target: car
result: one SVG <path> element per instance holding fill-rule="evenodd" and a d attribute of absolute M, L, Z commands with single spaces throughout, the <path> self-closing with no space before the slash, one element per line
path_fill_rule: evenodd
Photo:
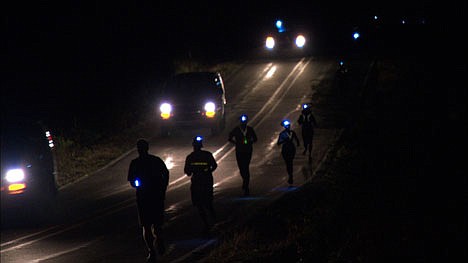
<path fill-rule="evenodd" d="M 2 119 L 1 146 L 1 196 L 2 206 L 8 206 L 26 202 L 37 204 L 37 201 L 49 200 L 57 194 L 57 166 L 55 152 L 55 145 L 51 131 L 40 121 Z"/>
<path fill-rule="evenodd" d="M 303 55 L 307 54 L 310 50 L 309 35 L 307 31 L 304 26 L 295 25 L 293 26 L 285 25 L 285 22 L 281 20 L 277 20 L 275 23 L 275 28 L 270 28 L 264 38 L 264 48 L 268 54 L 281 55 Z"/>
<path fill-rule="evenodd" d="M 170 135 L 175 129 L 182 128 L 210 128 L 212 134 L 217 134 L 224 128 L 226 116 L 225 108 L 226 103 L 225 88 L 222 76 L 219 72 L 203 71 L 198 72 L 186 72 L 177 74 L 168 79 L 163 86 L 162 91 L 159 97 L 158 110 L 159 125 L 161 130 L 161 134 L 165 136 Z"/>

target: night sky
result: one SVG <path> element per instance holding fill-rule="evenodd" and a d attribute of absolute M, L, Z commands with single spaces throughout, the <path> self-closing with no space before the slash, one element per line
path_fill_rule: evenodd
<path fill-rule="evenodd" d="M 265 1 L 166 1 L 143 1 L 122 3 L 118 1 L 95 2 L 73 1 L 50 1 L 17 2 L 6 11 L 3 21 L 6 26 L 5 42 L 6 46 L 6 77 L 2 82 L 2 106 L 59 111 L 65 112 L 85 108 L 101 109 L 106 105 L 120 104 L 132 94 L 138 93 L 142 86 L 158 82 L 172 72 L 174 59 L 188 58 L 189 54 L 196 59 L 209 61 L 239 58 L 245 51 L 257 45 L 257 38 L 263 29 L 273 23 L 274 19 L 281 18 L 291 22 L 310 25 L 318 35 L 324 36 L 341 27 L 349 27 L 367 20 L 375 13 L 397 16 L 403 14 L 420 15 L 433 8 L 422 0 L 410 5 L 393 1 L 389 4 L 381 3 L 377 6 L 370 6 L 358 1 L 348 1 L 343 5 L 322 1 L 310 1 L 307 5 L 302 1 L 269 2 Z"/>

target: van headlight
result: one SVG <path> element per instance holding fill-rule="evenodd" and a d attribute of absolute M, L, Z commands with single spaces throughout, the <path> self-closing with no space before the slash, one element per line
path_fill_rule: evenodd
<path fill-rule="evenodd" d="M 295 43 L 297 47 L 301 48 L 305 46 L 306 40 L 304 36 L 302 35 L 298 35 L 295 40 Z"/>
<path fill-rule="evenodd" d="M 5 179 L 7 182 L 12 183 L 20 182 L 24 181 L 25 177 L 25 174 L 23 169 L 11 169 L 6 172 Z"/>
<path fill-rule="evenodd" d="M 204 106 L 205 114 L 207 117 L 211 118 L 215 116 L 216 112 L 216 107 L 215 103 L 211 102 L 207 102 Z"/>
<path fill-rule="evenodd" d="M 273 37 L 272 36 L 268 36 L 266 39 L 265 44 L 266 48 L 271 50 L 272 49 L 273 49 L 275 45 L 275 41 Z"/>
<path fill-rule="evenodd" d="M 162 119 L 169 119 L 171 115 L 172 109 L 172 108 L 171 104 L 167 103 L 162 103 L 160 106 L 160 115 Z"/>

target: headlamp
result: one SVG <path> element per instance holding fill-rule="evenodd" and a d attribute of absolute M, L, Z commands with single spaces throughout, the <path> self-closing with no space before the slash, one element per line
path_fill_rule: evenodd
<path fill-rule="evenodd" d="M 247 122 L 248 118 L 247 115 L 244 114 L 243 116 L 242 114 L 240 118 L 241 122 L 245 123 L 243 122 Z"/>
<path fill-rule="evenodd" d="M 23 169 L 12 169 L 8 171 L 7 172 L 5 178 L 7 182 L 12 183 L 14 183 L 24 181 L 25 177 L 25 173 L 24 173 Z"/>

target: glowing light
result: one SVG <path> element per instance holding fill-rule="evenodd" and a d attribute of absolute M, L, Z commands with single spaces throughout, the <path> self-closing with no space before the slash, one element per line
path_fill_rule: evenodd
<path fill-rule="evenodd" d="M 172 106 L 168 103 L 163 103 L 160 105 L 160 109 L 161 113 L 160 115 L 162 119 L 169 119 L 171 115 L 172 110 Z"/>
<path fill-rule="evenodd" d="M 275 24 L 278 31 L 280 33 L 284 32 L 285 30 L 283 23 L 281 20 L 277 20 Z"/>
<path fill-rule="evenodd" d="M 247 117 L 246 115 L 242 115 L 241 118 L 241 122 L 246 122 L 248 118 Z"/>
<path fill-rule="evenodd" d="M 196 141 L 200 142 L 204 139 L 203 138 L 202 136 L 196 136 L 195 140 L 196 138 Z"/>
<path fill-rule="evenodd" d="M 360 36 L 361 35 L 357 32 L 356 31 L 353 35 L 353 37 L 356 41 Z"/>
<path fill-rule="evenodd" d="M 206 112 L 206 116 L 210 118 L 214 117 L 216 113 L 215 111 L 216 109 L 216 105 L 212 102 L 207 102 L 204 107 L 204 108 Z"/>
<path fill-rule="evenodd" d="M 284 127 L 289 126 L 291 125 L 289 124 L 291 124 L 289 120 L 284 120 L 282 123 Z"/>
<path fill-rule="evenodd" d="M 306 40 L 304 36 L 302 35 L 298 35 L 296 38 L 295 43 L 297 47 L 301 48 L 305 46 Z"/>
<path fill-rule="evenodd" d="M 274 66 L 272 67 L 271 67 L 269 71 L 267 73 L 265 77 L 266 78 L 271 78 L 274 74 L 276 72 L 277 68 L 278 67 Z"/>
<path fill-rule="evenodd" d="M 137 178 L 135 181 L 135 186 L 138 187 L 140 186 L 140 182 Z"/>
<path fill-rule="evenodd" d="M 282 27 L 283 22 L 281 20 L 277 20 L 276 22 L 276 26 L 278 29 Z"/>
<path fill-rule="evenodd" d="M 266 39 L 265 45 L 266 47 L 267 48 L 271 50 L 272 49 L 275 47 L 275 41 L 273 37 L 269 36 Z"/>
<path fill-rule="evenodd" d="M 7 171 L 5 178 L 8 182 L 13 183 L 23 181 L 25 178 L 25 174 L 23 170 L 21 169 L 14 169 Z"/>
<path fill-rule="evenodd" d="M 174 166 L 173 158 L 171 156 L 167 157 L 164 161 L 164 162 L 166 165 L 167 169 L 169 169 L 169 170 L 173 168 Z"/>
<path fill-rule="evenodd" d="M 303 109 L 307 109 L 309 107 L 308 104 L 303 104 Z"/>
<path fill-rule="evenodd" d="M 18 194 L 23 192 L 26 188 L 26 184 L 22 183 L 15 183 L 17 184 L 12 184 L 8 186 L 8 190 L 10 193 L 11 194 Z"/>

